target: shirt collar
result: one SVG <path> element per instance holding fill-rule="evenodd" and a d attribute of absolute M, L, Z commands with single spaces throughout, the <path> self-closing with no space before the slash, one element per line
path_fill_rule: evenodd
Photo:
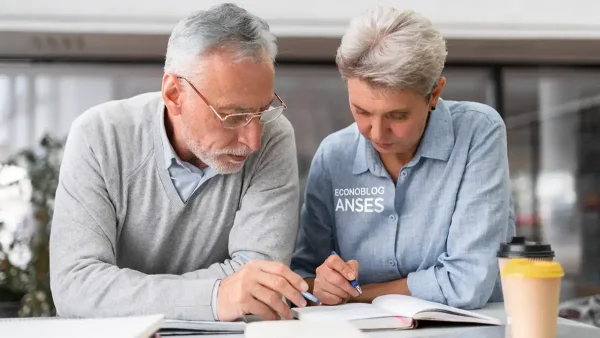
<path fill-rule="evenodd" d="M 416 154 L 415 158 L 420 156 L 430 158 L 446 161 L 448 160 L 452 152 L 454 145 L 454 132 L 451 114 L 445 102 L 440 98 L 435 110 L 430 113 L 430 117 L 420 144 Z"/>
<path fill-rule="evenodd" d="M 440 98 L 435 110 L 430 113 L 429 119 L 415 156 L 407 166 L 412 166 L 422 157 L 432 158 L 447 161 L 452 151 L 454 144 L 454 133 L 450 111 L 442 99 Z M 359 138 L 353 168 L 353 174 L 359 174 L 369 170 L 374 174 L 379 176 L 383 175 L 384 168 L 378 155 L 372 144 L 359 133 Z"/>
<path fill-rule="evenodd" d="M 353 169 L 353 174 L 359 174 L 364 172 L 368 170 L 368 163 L 372 163 L 372 161 L 367 161 L 367 157 L 368 149 L 369 142 L 357 131 L 359 140 L 357 146 Z"/>
<path fill-rule="evenodd" d="M 160 134 L 163 146 L 164 158 L 165 168 L 168 169 L 171 167 L 173 160 L 179 163 L 181 162 L 179 158 L 173 148 L 167 136 L 166 131 L 165 119 L 166 109 L 163 109 L 160 119 Z"/>
<path fill-rule="evenodd" d="M 353 174 L 359 174 L 364 172 L 370 170 L 372 174 L 380 177 L 384 177 L 388 176 L 387 172 L 380 158 L 378 153 L 371 143 L 361 134 L 357 131 L 359 139 L 353 169 Z"/>

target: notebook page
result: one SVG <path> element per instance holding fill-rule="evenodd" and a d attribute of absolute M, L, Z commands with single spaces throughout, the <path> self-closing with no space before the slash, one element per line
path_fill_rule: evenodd
<path fill-rule="evenodd" d="M 301 308 L 296 308 L 292 309 L 298 319 L 303 320 L 351 320 L 377 318 L 388 317 L 393 317 L 397 316 L 393 313 L 369 304 L 357 303 L 350 303 L 352 304 L 347 304 L 332 306 L 317 306 Z"/>
<path fill-rule="evenodd" d="M 499 320 L 470 311 L 460 309 L 442 304 L 423 300 L 413 297 L 402 295 L 386 295 L 376 298 L 373 302 L 373 304 L 380 308 L 388 311 L 400 316 L 414 318 L 419 312 L 429 312 L 437 310 L 443 313 L 452 313 L 460 316 L 483 319 L 483 320 L 496 323 Z M 446 317 L 442 314 L 440 315 Z"/>

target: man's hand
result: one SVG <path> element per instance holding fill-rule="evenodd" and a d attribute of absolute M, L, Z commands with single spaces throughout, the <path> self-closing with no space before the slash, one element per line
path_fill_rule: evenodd
<path fill-rule="evenodd" d="M 359 263 L 355 260 L 351 260 L 345 262 L 337 255 L 331 255 L 323 264 L 316 269 L 316 277 L 314 281 L 313 292 L 314 296 L 320 300 L 324 305 L 336 305 L 346 301 L 351 297 L 357 297 L 360 293 L 350 285 L 349 281 L 358 278 Z"/>
<path fill-rule="evenodd" d="M 290 308 L 281 298 L 283 296 L 292 302 L 297 306 L 302 307 L 306 306 L 306 301 L 300 293 L 308 290 L 308 285 L 300 276 L 293 272 L 286 266 L 276 262 L 253 260 L 246 264 L 237 272 L 229 276 L 222 281 L 219 287 L 217 301 L 217 313 L 219 321 L 233 321 L 247 314 L 257 315 L 267 320 L 277 320 L 282 316 L 287 319 L 292 319 L 292 314 Z"/>

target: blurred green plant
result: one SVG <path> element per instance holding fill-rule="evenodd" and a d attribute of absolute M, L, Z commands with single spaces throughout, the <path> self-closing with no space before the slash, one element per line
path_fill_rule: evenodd
<path fill-rule="evenodd" d="M 0 242 L 0 302 L 21 301 L 17 316 L 24 317 L 30 317 L 51 316 L 55 315 L 55 309 L 50 290 L 49 267 L 49 245 L 50 225 L 53 212 L 54 198 L 58 183 L 59 171 L 65 139 L 57 139 L 46 135 L 41 140 L 38 147 L 21 151 L 9 159 L 7 163 L 0 165 L 0 169 L 6 166 L 15 166 L 26 169 L 27 175 L 26 179 L 30 182 L 30 190 L 24 193 L 29 200 L 33 214 L 33 233 L 26 236 L 15 235 L 11 243 L 5 243 L 5 248 Z M 19 266 L 9 259 L 9 252 L 17 248 L 26 248 L 29 252 L 24 252 L 26 264 Z M 0 219 L 0 231 L 8 224 Z M 20 184 L 19 181 L 11 184 Z"/>

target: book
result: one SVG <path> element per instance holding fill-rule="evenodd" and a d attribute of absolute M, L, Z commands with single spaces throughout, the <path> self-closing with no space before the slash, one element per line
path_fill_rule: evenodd
<path fill-rule="evenodd" d="M 164 320 L 164 315 L 159 315 L 136 316 L 107 318 L 109 317 L 93 318 L 71 318 L 49 317 L 25 318 L 10 318 L 0 319 L 0 337 L 5 338 L 37 337 L 76 338 L 82 337 L 91 338 L 103 338 L 107 337 L 116 338 L 148 338 L 153 336 L 163 324 Z"/>
<path fill-rule="evenodd" d="M 160 336 L 175 336 L 199 334 L 243 334 L 247 323 L 246 321 L 226 322 L 204 321 L 176 320 L 167 319 L 161 327 L 159 331 Z"/>
<path fill-rule="evenodd" d="M 243 334 L 248 324 L 250 323 L 263 321 L 259 316 L 253 315 L 246 315 L 238 320 L 231 322 L 205 321 L 183 320 L 166 319 L 158 333 L 162 336 L 199 335 L 216 334 Z"/>
<path fill-rule="evenodd" d="M 325 321 L 340 320 L 349 321 L 358 328 L 364 331 L 415 329 L 422 321 L 457 323 L 493 325 L 502 325 L 501 321 L 495 318 L 445 305 L 423 300 L 413 297 L 401 295 L 385 295 L 376 298 L 370 304 L 360 303 L 354 303 L 332 306 L 317 306 L 302 308 L 292 308 L 295 318 L 302 320 Z"/>

